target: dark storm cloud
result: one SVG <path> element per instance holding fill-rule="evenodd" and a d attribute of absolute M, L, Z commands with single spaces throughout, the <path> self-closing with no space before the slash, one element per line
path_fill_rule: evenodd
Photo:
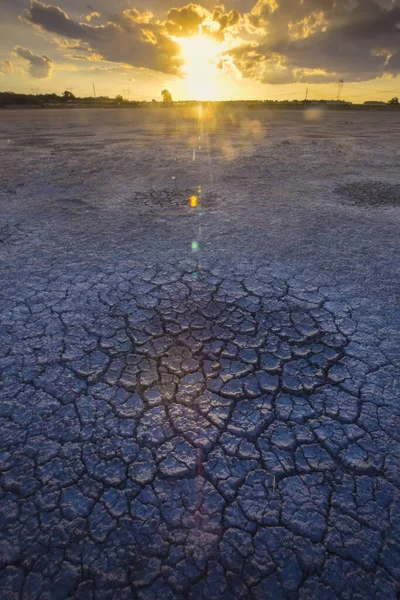
<path fill-rule="evenodd" d="M 287 0 L 260 0 L 248 17 L 250 24 L 265 30 L 265 39 L 253 46 L 245 45 L 231 52 L 234 62 L 245 76 L 253 77 L 267 83 L 288 83 L 296 81 L 318 82 L 337 81 L 340 76 L 349 81 L 368 80 L 388 74 L 396 75 L 399 71 L 398 54 L 400 47 L 400 6 L 371 0 L 305 0 L 301 3 Z"/>
<path fill-rule="evenodd" d="M 141 67 L 172 74 L 178 74 L 182 61 L 179 46 L 164 33 L 160 25 L 147 22 L 148 18 L 142 19 L 139 12 L 134 10 L 128 10 L 111 18 L 105 25 L 97 26 L 75 21 L 57 6 L 46 5 L 34 0 L 30 9 L 26 11 L 25 15 L 28 21 L 46 31 L 87 44 L 92 51 L 108 61 L 124 63 L 137 67 Z"/>
<path fill-rule="evenodd" d="M 29 72 L 32 77 L 39 79 L 44 79 L 49 77 L 51 72 L 52 66 L 53 64 L 51 59 L 44 55 L 40 56 L 31 52 L 29 49 L 18 46 L 14 49 L 15 54 L 20 57 L 28 61 L 29 61 Z"/>

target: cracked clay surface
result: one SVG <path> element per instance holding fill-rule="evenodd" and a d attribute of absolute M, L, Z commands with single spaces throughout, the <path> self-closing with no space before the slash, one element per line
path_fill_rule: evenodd
<path fill-rule="evenodd" d="M 305 122 L 301 113 L 256 111 L 199 118 L 172 110 L 142 111 L 4 111 L 0 116 L 2 169 L 0 250 L 1 268 L 0 311 L 0 595 L 3 600 L 106 599 L 396 600 L 400 591 L 400 421 L 397 245 L 399 218 L 398 206 L 344 204 L 334 189 L 367 181 L 398 185 L 399 152 L 386 141 L 385 131 L 400 131 L 399 115 L 329 113 L 319 122 Z"/>

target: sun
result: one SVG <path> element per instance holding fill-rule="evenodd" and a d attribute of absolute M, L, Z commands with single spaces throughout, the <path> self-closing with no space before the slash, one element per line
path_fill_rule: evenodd
<path fill-rule="evenodd" d="M 190 68 L 204 68 L 216 60 L 221 52 L 221 44 L 218 43 L 206 36 L 195 36 L 197 37 L 183 38 L 179 38 L 179 43 L 183 50 L 185 60 Z"/>
<path fill-rule="evenodd" d="M 206 36 L 197 36 L 189 38 L 181 38 L 177 39 L 182 49 L 185 62 L 185 81 L 188 93 L 193 99 L 202 100 L 218 100 L 218 86 L 220 75 L 218 67 L 218 61 L 219 57 L 223 51 L 223 46 Z"/>

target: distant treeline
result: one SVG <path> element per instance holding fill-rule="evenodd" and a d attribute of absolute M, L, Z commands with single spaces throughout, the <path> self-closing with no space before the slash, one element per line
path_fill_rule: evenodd
<path fill-rule="evenodd" d="M 65 91 L 61 96 L 54 93 L 46 94 L 23 94 L 11 92 L 0 92 L 0 108 L 13 107 L 36 107 L 41 108 L 52 107 L 84 107 L 91 108 L 120 107 L 124 108 L 133 107 L 160 106 L 195 106 L 199 104 L 211 104 L 207 101 L 196 101 L 158 102 L 154 100 L 150 101 L 129 101 L 120 96 L 112 98 L 106 96 L 92 97 L 76 97 L 69 91 Z M 217 107 L 232 106 L 244 106 L 251 109 L 267 107 L 278 108 L 301 108 L 315 106 L 337 109 L 354 108 L 396 108 L 400 106 L 397 97 L 386 103 L 379 101 L 367 101 L 362 104 L 355 104 L 341 100 L 246 100 L 216 101 L 211 103 Z"/>
<path fill-rule="evenodd" d="M 0 92 L 0 107 L 13 106 L 32 106 L 45 107 L 51 105 L 77 105 L 81 104 L 100 105 L 112 105 L 127 104 L 130 106 L 137 106 L 141 102 L 127 102 L 121 97 L 111 98 L 104 96 L 100 96 L 96 98 L 90 97 L 84 97 L 80 98 L 76 97 L 70 92 L 64 92 L 61 96 L 54 93 L 44 94 L 25 94 L 10 92 Z"/>

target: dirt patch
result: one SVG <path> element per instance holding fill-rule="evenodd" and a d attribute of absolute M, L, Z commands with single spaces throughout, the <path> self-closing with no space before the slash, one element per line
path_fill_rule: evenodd
<path fill-rule="evenodd" d="M 30 147 L 48 147 L 53 145 L 54 141 L 51 136 L 43 136 L 37 135 L 39 136 L 35 136 L 24 138 L 19 138 L 15 139 L 15 145 L 25 147 L 23 146 Z"/>
<path fill-rule="evenodd" d="M 196 190 L 190 189 L 161 189 L 157 190 L 152 190 L 144 192 L 136 192 L 129 201 L 140 206 L 146 206 L 150 208 L 155 207 L 172 207 L 181 208 L 190 206 L 194 207 L 211 206 L 216 203 L 217 199 L 216 194 L 205 192 L 200 193 Z M 192 201 L 196 204 L 191 204 L 191 198 L 196 199 Z"/>
<path fill-rule="evenodd" d="M 364 206 L 400 206 L 400 184 L 391 184 L 380 182 L 357 182 L 342 185 L 334 189 L 335 193 L 357 205 Z"/>

